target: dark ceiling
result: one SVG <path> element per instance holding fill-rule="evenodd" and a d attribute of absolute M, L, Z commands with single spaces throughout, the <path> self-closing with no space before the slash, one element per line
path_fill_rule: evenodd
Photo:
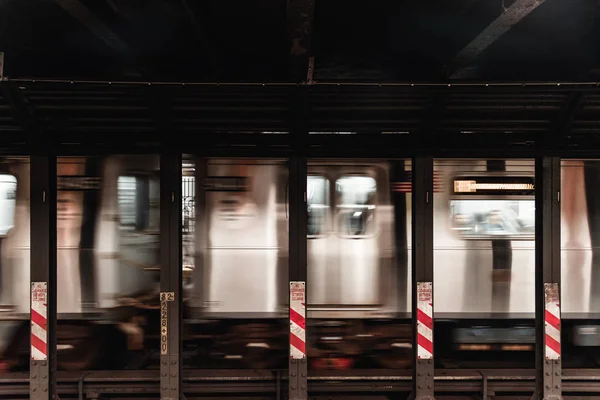
<path fill-rule="evenodd" d="M 320 81 L 444 81 L 451 79 L 498 81 L 597 81 L 600 64 L 600 1 L 593 0 L 287 0 L 167 0 L 0 0 L 0 50 L 5 52 L 5 75 L 14 78 L 120 79 L 129 80 L 265 82 L 306 80 L 310 56 L 314 57 L 313 79 Z"/>

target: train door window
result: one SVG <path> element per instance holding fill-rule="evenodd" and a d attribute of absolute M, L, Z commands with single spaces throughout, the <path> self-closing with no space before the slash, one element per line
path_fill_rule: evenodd
<path fill-rule="evenodd" d="M 330 201 L 329 197 L 330 185 L 329 180 L 323 176 L 307 176 L 307 197 L 308 221 L 307 234 L 309 238 L 314 238 L 322 236 L 326 233 L 328 226 L 328 218 L 330 207 Z"/>
<path fill-rule="evenodd" d="M 14 226 L 16 201 L 17 179 L 12 175 L 4 174 L 0 174 L 0 199 L 2 207 L 2 213 L 0 213 L 0 237 L 6 236 Z"/>
<path fill-rule="evenodd" d="M 340 236 L 345 237 L 363 237 L 373 235 L 376 229 L 375 222 L 376 198 L 376 182 L 374 178 L 366 176 L 358 176 L 344 176 L 339 178 L 336 182 L 336 211 L 337 231 Z"/>
<path fill-rule="evenodd" d="M 145 177 L 133 176 L 120 176 L 118 180 L 118 196 L 121 226 L 140 231 L 148 228 L 149 224 L 150 196 L 149 189 L 149 179 Z"/>

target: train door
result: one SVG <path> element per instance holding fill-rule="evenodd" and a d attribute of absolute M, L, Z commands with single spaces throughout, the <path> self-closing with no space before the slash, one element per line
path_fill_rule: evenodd
<path fill-rule="evenodd" d="M 308 231 L 308 266 L 311 284 L 309 288 L 309 300 L 312 305 L 321 306 L 332 306 L 341 305 L 346 307 L 373 306 L 381 304 L 381 274 L 379 262 L 378 222 L 376 216 L 378 201 L 377 192 L 378 188 L 376 168 L 367 166 L 320 165 L 309 165 L 307 183 Z"/>
<path fill-rule="evenodd" d="M 308 266 L 311 283 L 308 287 L 308 298 L 311 304 L 318 305 L 336 304 L 339 291 L 338 278 L 335 273 L 337 266 L 336 252 L 332 251 L 335 241 L 332 228 L 331 199 L 331 171 L 324 167 L 318 166 L 309 166 L 307 181 L 307 207 L 308 215 L 307 238 Z"/>
<path fill-rule="evenodd" d="M 376 169 L 369 167 L 360 167 L 346 166 L 339 169 L 335 182 L 335 189 L 334 228 L 336 233 L 334 237 L 336 242 L 334 247 L 337 251 L 340 291 L 339 304 L 346 306 L 373 306 L 381 303 L 380 278 L 381 274 L 379 260 L 377 207 L 378 203 Z"/>

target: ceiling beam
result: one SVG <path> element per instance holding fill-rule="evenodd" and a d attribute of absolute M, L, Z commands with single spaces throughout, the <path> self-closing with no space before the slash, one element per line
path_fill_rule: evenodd
<path fill-rule="evenodd" d="M 588 93 L 581 91 L 572 91 L 567 97 L 559 114 L 557 119 L 554 124 L 556 137 L 566 137 L 570 134 L 571 128 L 576 117 L 583 107 Z M 600 70 L 597 68 L 593 68 L 583 77 L 582 81 L 598 81 L 600 78 Z"/>
<path fill-rule="evenodd" d="M 203 49 L 211 68 L 212 77 L 216 78 L 220 69 L 216 54 L 205 32 L 204 28 L 199 19 L 187 0 L 181 0 L 181 4 L 192 28 L 194 32 L 195 38 Z"/>
<path fill-rule="evenodd" d="M 515 0 L 515 2 L 503 12 L 500 16 L 489 25 L 473 40 L 457 54 L 450 66 L 449 75 L 452 79 L 466 78 L 471 70 L 473 62 L 488 48 L 498 39 L 545 1 L 546 0 Z"/>
<path fill-rule="evenodd" d="M 116 51 L 123 54 L 130 54 L 129 46 L 114 32 L 105 24 L 88 8 L 79 0 L 55 0 L 56 4 L 58 5 L 66 11 L 74 18 L 89 29 L 93 34 L 103 41 L 110 47 Z"/>
<path fill-rule="evenodd" d="M 290 68 L 291 76 L 294 81 L 302 81 L 307 80 L 307 75 L 309 71 L 309 60 L 313 20 L 314 16 L 315 0 L 287 0 L 287 24 L 289 41 L 288 43 L 289 47 L 288 54 L 290 58 Z"/>

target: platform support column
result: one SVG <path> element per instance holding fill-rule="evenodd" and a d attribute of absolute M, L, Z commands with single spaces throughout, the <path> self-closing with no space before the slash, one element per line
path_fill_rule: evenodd
<path fill-rule="evenodd" d="M 308 391 L 307 377 L 308 373 L 308 364 L 306 344 L 306 310 L 307 298 L 306 293 L 307 285 L 307 245 L 306 241 L 307 223 L 306 189 L 307 181 L 307 159 L 302 157 L 294 157 L 289 160 L 289 207 L 290 211 L 289 222 L 289 284 L 290 296 L 289 319 L 290 330 L 289 337 L 289 400 L 306 400 Z"/>
<path fill-rule="evenodd" d="M 57 165 L 55 156 L 31 156 L 30 199 L 31 248 L 30 257 L 31 301 L 30 336 L 30 400 L 43 400 L 56 399 L 56 322 L 57 318 L 56 301 L 56 259 L 57 237 L 56 215 L 57 211 L 56 192 L 56 175 Z"/>
<path fill-rule="evenodd" d="M 536 299 L 536 393 L 533 398 L 548 400 L 555 400 L 562 399 L 561 334 L 560 293 L 561 267 L 560 248 L 561 244 L 560 231 L 560 207 L 561 163 L 560 157 L 544 156 L 536 159 L 536 285 L 535 293 Z"/>
<path fill-rule="evenodd" d="M 412 310 L 413 332 L 413 389 L 411 398 L 418 400 L 429 400 L 434 398 L 434 367 L 433 312 L 434 308 L 433 295 L 433 157 L 420 155 L 413 158 L 412 175 L 412 189 L 413 193 L 412 210 L 412 241 L 413 245 L 412 260 Z"/>
<path fill-rule="evenodd" d="M 182 398 L 181 384 L 182 326 L 182 273 L 181 250 L 181 197 L 182 183 L 181 154 L 161 154 L 160 163 L 160 259 L 161 263 L 160 276 L 160 348 L 160 393 L 161 399 L 177 400 Z"/>

